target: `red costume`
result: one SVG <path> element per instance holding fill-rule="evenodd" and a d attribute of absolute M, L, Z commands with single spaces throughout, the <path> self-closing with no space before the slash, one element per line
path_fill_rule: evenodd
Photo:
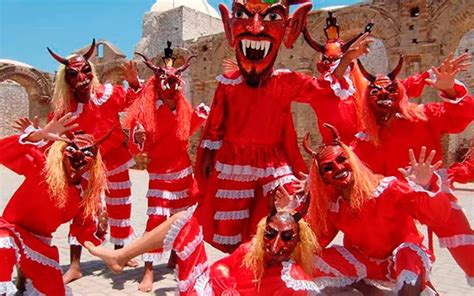
<path fill-rule="evenodd" d="M 15 286 L 11 283 L 13 270 L 16 264 L 20 266 L 23 273 L 31 282 L 27 283 L 27 292 L 40 292 L 47 295 L 65 295 L 65 291 L 57 248 L 51 244 L 52 235 L 60 225 L 74 219 L 81 225 L 76 234 L 77 239 L 82 243 L 88 240 L 97 245 L 102 241 L 95 235 L 97 228 L 97 221 L 89 215 L 86 219 L 81 202 L 84 192 L 81 186 L 70 185 L 67 187 L 66 202 L 63 208 L 58 207 L 51 197 L 45 177 L 45 157 L 43 152 L 33 145 L 27 144 L 22 144 L 23 137 L 12 136 L 0 140 L 0 163 L 18 174 L 25 176 L 25 180 L 14 194 L 8 203 L 0 219 L 0 293 L 9 295 L 15 291 Z"/>

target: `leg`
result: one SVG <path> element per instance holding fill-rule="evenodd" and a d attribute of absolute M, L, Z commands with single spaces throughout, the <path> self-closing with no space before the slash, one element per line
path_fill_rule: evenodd
<path fill-rule="evenodd" d="M 18 291 L 25 292 L 26 288 L 26 278 L 21 269 L 17 264 L 17 276 L 16 287 Z"/>
<path fill-rule="evenodd" d="M 63 280 L 65 284 L 67 284 L 71 282 L 81 278 L 82 274 L 80 264 L 80 260 L 81 256 L 82 248 L 80 245 L 70 245 L 70 264 L 69 268 L 63 276 Z"/>
<path fill-rule="evenodd" d="M 154 275 L 152 274 L 154 273 L 153 268 L 153 263 L 151 262 L 145 262 L 144 268 L 144 272 L 143 277 L 139 285 L 138 290 L 142 292 L 151 292 L 153 288 Z"/>

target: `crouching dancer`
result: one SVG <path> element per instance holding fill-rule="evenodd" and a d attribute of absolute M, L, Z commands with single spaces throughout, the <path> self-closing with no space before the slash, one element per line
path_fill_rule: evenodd
<path fill-rule="evenodd" d="M 73 134 L 67 131 L 76 128 L 78 124 L 71 124 L 75 118 L 69 113 L 58 120 L 52 120 L 42 129 L 35 128 L 28 119 L 17 119 L 17 129 L 24 130 L 24 135 L 8 137 L 0 140 L 0 163 L 18 174 L 25 176 L 24 181 L 9 201 L 0 219 L 0 295 L 13 295 L 16 289 L 12 283 L 12 274 L 14 266 L 18 264 L 27 280 L 26 286 L 27 294 L 65 295 L 65 291 L 57 248 L 51 244 L 52 235 L 61 224 L 68 222 L 72 219 L 81 220 L 81 228 L 78 237 L 79 242 L 89 241 L 93 244 L 100 244 L 101 240 L 96 236 L 97 226 L 96 215 L 100 202 L 99 196 L 106 186 L 106 177 L 98 146 L 105 137 L 97 141 L 90 135 L 77 132 Z M 55 141 L 49 149 L 47 156 L 37 147 L 46 140 Z M 86 172 L 89 176 L 88 186 L 82 189 L 81 178 Z M 67 132 L 67 138 L 60 135 Z"/>
<path fill-rule="evenodd" d="M 318 287 L 312 282 L 307 274 L 311 274 L 314 255 L 319 249 L 316 239 L 308 224 L 302 218 L 309 207 L 309 199 L 307 199 L 301 211 L 283 209 L 278 212 L 272 202 L 269 216 L 260 221 L 255 237 L 249 242 L 242 244 L 234 252 L 209 266 L 204 246 L 202 229 L 193 216 L 195 206 L 184 212 L 177 213 L 133 243 L 119 250 L 113 250 L 87 243 L 85 245 L 93 255 L 100 257 L 115 273 L 121 272 L 127 261 L 131 258 L 158 248 L 175 251 L 178 257 L 177 270 L 179 295 L 286 295 L 310 295 L 319 294 Z"/>

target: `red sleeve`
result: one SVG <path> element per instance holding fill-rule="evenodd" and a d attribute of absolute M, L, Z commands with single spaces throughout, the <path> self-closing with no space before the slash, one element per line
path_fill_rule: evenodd
<path fill-rule="evenodd" d="M 69 226 L 71 227 L 70 231 L 74 234 L 81 245 L 84 245 L 85 241 L 89 241 L 96 246 L 100 245 L 103 241 L 96 235 L 98 228 L 98 220 L 94 217 L 89 217 L 85 218 L 82 209 L 73 219 L 73 223 Z"/>
<path fill-rule="evenodd" d="M 405 89 L 407 94 L 408 98 L 416 98 L 420 97 L 423 92 L 424 88 L 426 85 L 425 79 L 431 78 L 430 77 L 430 71 L 426 71 L 421 74 L 417 74 L 404 79 L 401 82 Z"/>
<path fill-rule="evenodd" d="M 330 219 L 329 217 L 327 224 L 327 230 L 323 233 L 319 234 L 317 238 L 320 245 L 323 249 L 327 247 L 334 239 L 337 235 L 339 231 L 330 221 Z"/>
<path fill-rule="evenodd" d="M 130 106 L 139 96 L 140 91 L 136 91 L 129 87 L 126 90 L 123 86 L 119 85 L 114 85 L 114 89 L 113 94 L 115 102 L 117 106 L 117 112 L 122 112 Z"/>
<path fill-rule="evenodd" d="M 0 139 L 0 163 L 11 170 L 20 175 L 28 176 L 33 173 L 38 173 L 42 171 L 44 167 L 45 157 L 43 152 L 34 145 L 26 144 L 20 144 L 20 135 L 16 135 Z"/>
<path fill-rule="evenodd" d="M 328 97 L 334 96 L 345 99 L 354 94 L 354 90 L 352 82 L 350 79 L 345 77 L 345 81 L 339 82 L 336 77 L 329 72 L 327 72 L 317 78 L 313 77 L 297 72 L 292 72 L 285 75 L 287 77 L 288 93 L 291 97 L 293 101 L 304 103 L 307 103 L 320 97 Z"/>
<path fill-rule="evenodd" d="M 225 95 L 225 87 L 223 84 L 219 84 L 216 90 L 214 99 L 212 103 L 211 108 L 202 137 L 204 148 L 212 149 L 212 147 L 206 146 L 206 143 L 210 143 L 212 144 L 216 142 L 221 141 L 224 133 L 224 120 L 226 116 Z M 210 145 L 214 147 L 216 145 Z"/>
<path fill-rule="evenodd" d="M 455 182 L 465 184 L 474 181 L 474 160 L 467 160 L 461 163 L 454 163 L 448 170 L 448 176 L 451 182 Z"/>
<path fill-rule="evenodd" d="M 203 104 L 200 104 L 195 108 L 193 113 L 191 117 L 190 134 L 190 136 L 193 136 L 197 131 L 204 123 L 208 117 L 209 115 L 209 107 Z M 201 112 L 199 108 L 203 105 L 204 105 L 206 109 L 205 108 L 206 112 Z"/>

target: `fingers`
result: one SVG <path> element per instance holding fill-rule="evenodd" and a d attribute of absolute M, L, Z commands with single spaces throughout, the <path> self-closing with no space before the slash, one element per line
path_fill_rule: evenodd
<path fill-rule="evenodd" d="M 435 75 L 436 74 L 438 76 L 441 74 L 439 70 L 437 69 L 439 68 L 433 67 L 431 68 Z M 443 67 L 442 65 L 440 68 Z"/>
<path fill-rule="evenodd" d="M 431 150 L 431 151 L 428 157 L 425 162 L 426 164 L 431 165 L 432 162 L 436 153 L 436 151 L 435 150 Z"/>
<path fill-rule="evenodd" d="M 70 142 L 70 140 L 64 137 L 62 137 L 54 133 L 49 133 L 46 135 L 46 139 L 52 141 L 60 141 L 68 143 Z"/>
<path fill-rule="evenodd" d="M 407 170 L 403 168 L 399 168 L 398 171 L 406 178 L 410 177 L 409 176 L 409 174 Z"/>
<path fill-rule="evenodd" d="M 74 129 L 75 129 L 80 126 L 78 125 L 80 124 L 76 123 L 68 126 L 66 126 L 64 128 L 64 132 Z"/>
<path fill-rule="evenodd" d="M 413 149 L 409 149 L 409 154 L 410 164 L 412 167 L 416 165 L 417 163 Z"/>
<path fill-rule="evenodd" d="M 432 170 L 435 171 L 442 165 L 442 161 L 440 159 L 439 161 L 435 163 L 432 167 Z"/>
<path fill-rule="evenodd" d="M 418 163 L 423 164 L 425 162 L 426 152 L 426 146 L 423 146 L 421 149 L 421 150 Z"/>
<path fill-rule="evenodd" d="M 436 82 L 430 79 L 425 79 L 425 81 L 424 79 L 425 83 L 429 85 L 429 86 L 433 86 L 435 83 Z"/>

